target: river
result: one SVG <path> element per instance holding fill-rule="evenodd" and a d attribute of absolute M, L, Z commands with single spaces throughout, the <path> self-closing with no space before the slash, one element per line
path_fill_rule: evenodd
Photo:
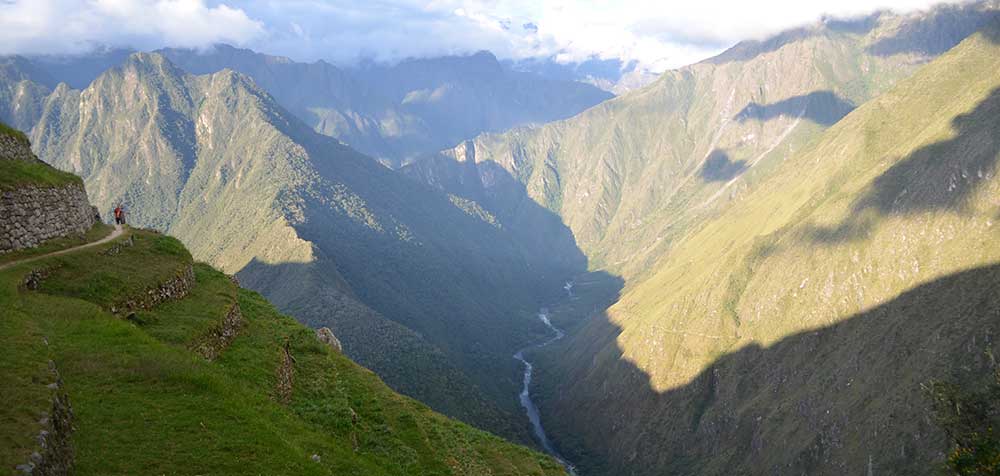
<path fill-rule="evenodd" d="M 531 399 L 530 390 L 533 368 L 532 364 L 523 356 L 525 351 L 541 348 L 561 339 L 565 336 L 564 332 L 553 325 L 550 321 L 547 308 L 543 308 L 538 312 L 538 317 L 553 333 L 552 337 L 538 344 L 532 345 L 518 351 L 513 357 L 524 364 L 523 388 L 520 394 L 520 401 L 531 423 L 536 437 L 543 449 L 561 463 L 571 476 L 577 476 L 574 466 L 559 454 L 550 441 L 541 423 L 538 409 Z M 571 294 L 571 283 L 567 283 L 566 291 Z"/>

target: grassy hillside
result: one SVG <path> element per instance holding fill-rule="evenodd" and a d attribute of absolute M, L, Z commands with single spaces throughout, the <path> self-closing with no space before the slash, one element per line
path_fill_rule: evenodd
<path fill-rule="evenodd" d="M 258 294 L 236 287 L 227 276 L 204 264 L 194 264 L 196 284 L 187 295 L 125 317 L 108 312 L 116 304 L 176 276 L 193 263 L 190 255 L 178 240 L 156 233 L 136 230 L 113 243 L 0 271 L 0 340 L 6 351 L 0 365 L 7 405 L 0 412 L 0 460 L 7 470 L 28 460 L 37 443 L 39 414 L 50 411 L 53 391 L 46 385 L 54 380 L 48 362 L 54 363 L 75 415 L 70 441 L 75 453 L 76 474 L 277 474 L 562 475 L 561 467 L 549 458 L 444 417 L 417 402 L 394 393 L 374 375 L 318 341 L 311 330 L 279 313 Z M 215 341 L 224 317 L 237 304 L 243 315 L 234 340 L 215 346 L 219 356 L 210 361 L 196 352 L 207 341 Z M 21 284 L 31 270 L 45 270 L 32 286 Z"/>
<path fill-rule="evenodd" d="M 749 473 L 874 474 L 930 474 L 947 449 L 942 433 L 927 421 L 928 405 L 919 384 L 934 379 L 974 382 L 990 372 L 983 351 L 995 352 L 1000 312 L 996 294 L 1000 256 L 1000 141 L 1000 22 L 995 22 L 886 92 L 856 109 L 799 152 L 767 170 L 752 168 L 744 177 L 754 186 L 734 196 L 730 207 L 705 220 L 692 222 L 647 276 L 627 287 L 620 300 L 566 341 L 553 346 L 538 381 L 556 383 L 543 389 L 546 423 L 563 445 L 563 454 L 599 474 L 730 473 L 735 466 Z"/>

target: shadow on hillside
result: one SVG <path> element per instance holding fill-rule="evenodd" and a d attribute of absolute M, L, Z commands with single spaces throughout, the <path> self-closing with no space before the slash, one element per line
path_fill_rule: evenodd
<path fill-rule="evenodd" d="M 707 182 L 720 181 L 727 181 L 739 175 L 747 169 L 746 160 L 732 161 L 726 152 L 721 150 L 716 149 L 710 153 L 699 173 L 702 179 Z"/>
<path fill-rule="evenodd" d="M 991 374 L 985 350 L 1000 351 L 996 337 L 1000 332 L 1000 264 L 958 272 L 912 288 L 891 300 L 832 325 L 790 335 L 765 348 L 753 343 L 723 354 L 686 384 L 661 392 L 652 387 L 649 375 L 626 358 L 617 340 L 623 330 L 604 314 L 594 315 L 583 328 L 547 353 L 539 368 L 543 421 L 561 452 L 587 475 L 732 474 L 732 468 L 740 468 L 741 474 L 927 474 L 942 463 L 946 443 L 944 435 L 930 421 L 920 384 L 934 378 L 972 384 Z M 700 363 L 696 356 L 715 345 L 707 336 L 674 329 L 640 339 L 646 349 L 653 349 L 651 365 L 661 365 L 660 378 L 669 377 L 672 371 L 661 366 L 670 361 L 678 371 Z"/>
<path fill-rule="evenodd" d="M 922 147 L 903 159 L 898 161 L 873 181 L 868 190 L 855 204 L 848 219 L 834 227 L 816 227 L 809 233 L 816 242 L 835 243 L 854 240 L 867 235 L 878 216 L 905 215 L 945 210 L 961 212 L 971 195 L 984 183 L 997 173 L 997 162 L 1000 157 L 1000 137 L 996 133 L 1000 128 L 1000 88 L 996 88 L 970 112 L 956 116 L 951 122 L 955 134 L 953 138 Z"/>
<path fill-rule="evenodd" d="M 841 98 L 831 91 L 815 91 L 808 94 L 792 97 L 775 103 L 763 105 L 755 102 L 748 105 L 733 118 L 741 123 L 750 120 L 765 122 L 780 117 L 792 118 L 801 116 L 818 124 L 829 126 L 835 123 L 852 111 L 856 107 L 851 102 Z"/>
<path fill-rule="evenodd" d="M 1000 21 L 1000 13 L 994 10 L 979 10 L 973 6 L 942 6 L 936 13 L 917 20 L 905 23 L 894 36 L 883 38 L 867 47 L 867 53 L 879 56 L 889 56 L 900 54 L 912 53 L 929 56 L 935 56 L 946 52 L 974 33 L 992 22 Z M 992 42 L 997 42 L 1000 28 L 989 28 L 983 31 Z"/>
<path fill-rule="evenodd" d="M 555 214 L 537 205 L 515 179 L 500 168 L 483 169 L 483 195 L 471 195 L 483 202 L 451 196 L 389 169 L 327 137 L 316 134 L 298 121 L 288 121 L 284 132 L 308 151 L 311 162 L 322 179 L 308 185 L 301 194 L 279 198 L 298 237 L 312 244 L 314 262 L 304 264 L 284 263 L 269 265 L 255 262 L 240 272 L 247 285 L 274 301 L 282 310 L 310 324 L 330 326 L 343 342 L 348 355 L 373 368 L 395 389 L 428 403 L 432 408 L 514 440 L 530 443 L 530 432 L 519 405 L 520 369 L 511 356 L 516 350 L 546 337 L 549 331 L 535 316 L 547 297 L 569 277 L 586 271 L 587 261 L 569 230 Z"/>

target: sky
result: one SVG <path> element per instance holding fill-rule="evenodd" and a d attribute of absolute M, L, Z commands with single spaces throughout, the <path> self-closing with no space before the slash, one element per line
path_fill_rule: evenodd
<path fill-rule="evenodd" d="M 167 46 L 205 48 L 216 43 L 226 43 L 304 61 L 326 60 L 338 64 L 352 64 L 363 58 L 387 63 L 410 57 L 426 57 L 489 50 L 504 60 L 554 56 L 560 62 L 582 61 L 592 57 L 638 61 L 644 68 L 656 72 L 689 64 L 718 53 L 741 40 L 762 38 L 788 28 L 816 22 L 824 16 L 857 17 L 882 8 L 902 12 L 929 8 L 939 0 L 761 0 L 757 1 L 707 0 L 576 0 L 367 0 L 355 1 L 329 0 L 0 0 L 0 54 L 79 54 L 101 47 L 122 47 L 149 50 Z"/>

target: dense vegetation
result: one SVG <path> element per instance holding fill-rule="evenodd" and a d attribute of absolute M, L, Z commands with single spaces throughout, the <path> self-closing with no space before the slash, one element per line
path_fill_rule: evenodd
<path fill-rule="evenodd" d="M 49 410 L 51 391 L 44 385 L 52 380 L 47 361 L 54 361 L 75 414 L 71 442 L 75 451 L 76 474 L 302 474 L 373 475 L 562 474 L 562 470 L 553 460 L 437 414 L 422 404 L 392 392 L 374 375 L 318 341 L 311 330 L 280 314 L 258 294 L 236 287 L 228 277 L 204 264 L 195 264 L 196 285 L 188 295 L 125 318 L 109 313 L 109 307 L 131 293 L 142 293 L 192 264 L 190 255 L 177 240 L 157 233 L 131 230 L 132 246 L 121 246 L 124 240 L 0 271 L 0 339 L 6 351 L 0 369 L 5 381 L 5 406 L 0 412 L 0 460 L 6 469 L 26 461 L 35 448 L 39 413 Z M 244 322 L 237 336 L 215 361 L 208 361 L 191 350 L 221 321 L 232 305 L 240 305 Z M 278 395 L 278 368 L 287 349 L 294 365 L 290 397 L 284 402 Z M 47 270 L 36 291 L 21 285 L 30 270 Z"/>

